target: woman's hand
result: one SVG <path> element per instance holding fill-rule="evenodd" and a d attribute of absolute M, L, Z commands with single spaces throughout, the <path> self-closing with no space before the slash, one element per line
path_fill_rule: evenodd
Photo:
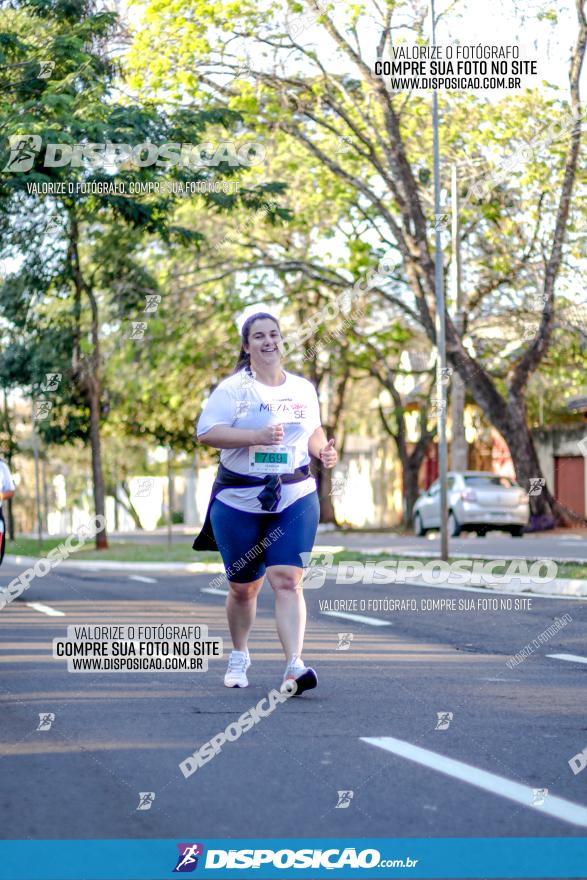
<path fill-rule="evenodd" d="M 256 431 L 256 438 L 255 443 L 259 445 L 277 445 L 282 443 L 284 436 L 284 428 L 282 424 L 272 424 Z"/>
<path fill-rule="evenodd" d="M 324 467 L 331 469 L 336 465 L 338 458 L 337 452 L 334 448 L 334 439 L 331 439 L 320 451 L 319 457 Z"/>

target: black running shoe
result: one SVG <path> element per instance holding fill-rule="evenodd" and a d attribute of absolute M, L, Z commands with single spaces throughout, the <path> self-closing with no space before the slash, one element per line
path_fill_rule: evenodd
<path fill-rule="evenodd" d="M 318 682 L 317 674 L 313 668 L 299 665 L 294 666 L 289 666 L 286 670 L 281 688 L 281 693 L 287 693 L 291 696 L 299 696 L 305 691 L 310 690 L 316 687 Z"/>

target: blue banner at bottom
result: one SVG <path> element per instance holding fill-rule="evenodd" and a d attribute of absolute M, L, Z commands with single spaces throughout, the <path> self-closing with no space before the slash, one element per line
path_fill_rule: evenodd
<path fill-rule="evenodd" d="M 470 878 L 556 878 L 587 878 L 587 838 L 537 838 L 337 839 L 196 839 L 189 840 L 44 840 L 0 841 L 0 880 L 172 880 L 182 874 L 224 880 L 253 876 L 262 880 L 311 880 L 324 877 L 375 880 L 390 878 Z"/>

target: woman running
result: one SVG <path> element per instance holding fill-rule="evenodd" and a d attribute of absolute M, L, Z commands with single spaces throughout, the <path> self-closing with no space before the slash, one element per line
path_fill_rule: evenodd
<path fill-rule="evenodd" d="M 287 660 L 282 687 L 297 694 L 317 686 L 317 672 L 303 664 L 302 651 L 306 620 L 306 608 L 302 588 L 303 563 L 301 555 L 312 552 L 320 514 L 316 483 L 308 468 L 312 454 L 328 469 L 338 461 L 333 440 L 328 441 L 320 421 L 319 404 L 315 387 L 306 379 L 282 369 L 282 339 L 277 319 L 264 311 L 247 318 L 241 330 L 241 350 L 234 373 L 219 384 L 208 399 L 197 424 L 198 441 L 221 450 L 220 463 L 203 529 L 193 544 L 195 550 L 218 549 L 222 556 L 229 585 L 226 609 L 233 646 L 224 682 L 227 687 L 248 687 L 247 671 L 251 664 L 247 641 L 256 616 L 257 597 L 266 573 L 275 595 L 276 628 Z"/>

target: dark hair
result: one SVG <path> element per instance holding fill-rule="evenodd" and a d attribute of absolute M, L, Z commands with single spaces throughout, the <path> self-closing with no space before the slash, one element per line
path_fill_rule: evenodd
<path fill-rule="evenodd" d="M 244 346 L 248 344 L 251 327 L 256 320 L 264 319 L 268 319 L 274 322 L 281 334 L 281 332 L 278 320 L 271 314 L 264 312 L 258 312 L 248 317 L 243 324 L 241 331 L 241 347 L 236 366 L 233 372 L 236 373 L 244 369 L 250 369 L 250 354 L 246 352 Z"/>

